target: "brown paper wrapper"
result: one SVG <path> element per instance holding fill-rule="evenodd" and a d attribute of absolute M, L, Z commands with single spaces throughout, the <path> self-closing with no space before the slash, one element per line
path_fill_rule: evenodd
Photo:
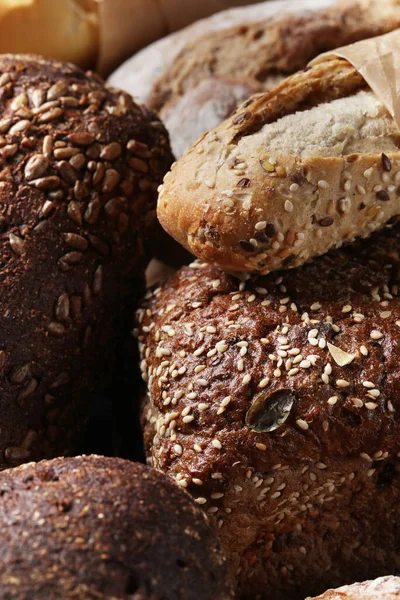
<path fill-rule="evenodd" d="M 355 43 L 323 54 L 311 61 L 310 66 L 330 58 L 339 57 L 344 58 L 354 66 L 392 116 L 400 129 L 400 31 L 399 29 L 385 35 Z"/>
<path fill-rule="evenodd" d="M 97 66 L 98 72 L 104 75 L 109 73 L 125 59 L 133 55 L 136 51 L 154 41 L 201 18 L 208 16 L 216 12 L 235 6 L 255 3 L 258 0 L 84 0 L 97 6 L 99 18 L 99 52 Z"/>

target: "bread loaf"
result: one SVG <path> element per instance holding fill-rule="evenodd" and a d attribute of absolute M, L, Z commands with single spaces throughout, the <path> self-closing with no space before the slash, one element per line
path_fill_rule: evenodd
<path fill-rule="evenodd" d="M 0 600 L 57 600 L 71 598 L 78 600 L 121 600 L 129 598 L 141 600 L 227 600 L 231 599 L 231 584 L 224 559 L 215 536 L 199 509 L 183 491 L 166 477 L 141 465 L 118 459 L 90 456 L 31 463 L 2 473 L 0 481 L 0 530 L 3 542 L 0 551 Z"/>
<path fill-rule="evenodd" d="M 368 581 L 361 583 L 356 583 L 352 585 L 342 587 L 335 590 L 329 590 L 317 598 L 312 599 L 310 598 L 307 600 L 394 600 L 400 599 L 400 578 L 389 576 L 383 577 L 373 581 Z"/>
<path fill-rule="evenodd" d="M 0 468 L 23 461 L 73 452 L 85 423 L 91 401 L 100 390 L 103 394 L 111 382 L 116 348 L 131 321 L 130 312 L 143 284 L 143 272 L 147 262 L 144 246 L 149 229 L 154 230 L 156 189 L 172 160 L 165 128 L 154 115 L 138 105 L 124 92 L 106 90 L 101 81 L 70 65 L 25 55 L 1 55 L 0 60 L 0 267 L 2 311 L 0 317 L 0 381 L 2 414 L 0 432 Z"/>
<path fill-rule="evenodd" d="M 263 90 L 256 82 L 237 79 L 230 79 L 214 77 L 210 77 L 203 80 L 181 97 L 176 97 L 161 108 L 160 117 L 170 134 L 172 149 L 176 157 L 180 157 L 205 131 L 212 129 L 218 125 L 224 120 L 245 100 L 254 93 Z"/>
<path fill-rule="evenodd" d="M 355 41 L 387 32 L 400 26 L 400 4 L 398 0 L 389 0 L 383 4 L 374 0 L 342 0 L 338 2 L 315 0 L 301 0 L 297 2 L 277 0 L 239 9 L 232 9 L 205 19 L 181 31 L 155 43 L 137 54 L 118 69 L 109 79 L 112 83 L 133 94 L 160 112 L 170 134 L 175 154 L 178 158 L 204 131 L 208 131 L 230 115 L 230 106 L 241 101 L 237 86 L 244 82 L 250 93 L 258 88 L 271 89 L 280 79 L 306 66 L 309 60 L 325 49 L 332 49 Z"/>
<path fill-rule="evenodd" d="M 359 236 L 365 237 L 400 212 L 397 184 L 399 176 L 399 132 L 392 118 L 355 69 L 344 59 L 328 59 L 288 78 L 272 91 L 254 96 L 239 107 L 234 115 L 214 130 L 203 136 L 172 168 L 160 189 L 158 205 L 158 216 L 163 227 L 178 241 L 196 256 L 230 270 L 266 273 L 280 268 L 297 266 L 335 246 Z"/>
<path fill-rule="evenodd" d="M 269 3 L 264 3 L 265 18 L 252 19 L 252 11 L 261 9 L 248 8 L 241 21 L 232 27 L 226 27 L 221 31 L 209 31 L 199 38 L 192 37 L 154 83 L 149 105 L 158 111 L 170 97 L 180 96 L 210 75 L 226 77 L 240 77 L 254 80 L 269 86 L 269 79 L 274 80 L 276 74 L 287 75 L 305 67 L 309 61 L 323 51 L 346 45 L 362 39 L 386 33 L 400 26 L 400 0 L 389 0 L 384 3 L 374 0 L 341 0 L 329 5 L 324 11 L 320 1 L 314 4 L 315 11 L 306 11 L 311 5 L 296 3 L 297 7 L 281 3 L 271 20 Z"/>
<path fill-rule="evenodd" d="M 173 477 L 213 519 L 224 547 L 236 571 L 239 597 L 247 599 L 300 600 L 346 583 L 400 572 L 398 544 L 400 485 L 400 408 L 399 337 L 400 225 L 396 225 L 298 268 L 262 276 L 234 276 L 201 261 L 182 269 L 163 286 L 149 292 L 137 319 L 142 361 L 141 366 L 150 397 L 142 416 L 149 464 Z"/>

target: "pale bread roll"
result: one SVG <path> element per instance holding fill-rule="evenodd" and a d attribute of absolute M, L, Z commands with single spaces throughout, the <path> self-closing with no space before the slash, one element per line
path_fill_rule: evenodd
<path fill-rule="evenodd" d="M 343 59 L 328 60 L 290 77 L 272 91 L 254 96 L 242 105 L 231 118 L 203 137 L 173 166 L 159 191 L 158 214 L 161 224 L 172 236 L 197 257 L 230 270 L 266 273 L 284 267 L 294 267 L 357 237 L 366 237 L 400 212 L 400 203 L 397 188 L 400 176 L 399 131 L 392 118 L 355 69 Z"/>

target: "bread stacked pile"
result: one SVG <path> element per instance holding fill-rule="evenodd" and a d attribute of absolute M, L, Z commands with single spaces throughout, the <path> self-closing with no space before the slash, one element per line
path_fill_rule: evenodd
<path fill-rule="evenodd" d="M 149 465 L 168 474 L 194 498 L 212 520 L 235 573 L 239 598 L 296 599 L 353 581 L 398 573 L 400 566 L 398 543 L 400 484 L 399 348 L 400 308 L 399 298 L 400 232 L 399 224 L 400 138 L 396 123 L 356 69 L 342 58 L 327 58 L 281 82 L 276 88 L 248 98 L 225 122 L 204 135 L 175 163 L 159 189 L 158 216 L 163 227 L 198 259 L 148 294 L 137 318 L 142 370 L 149 391 L 142 418 Z"/>
<path fill-rule="evenodd" d="M 0 55 L 0 332 L 0 469 L 16 467 L 0 472 L 0 600 L 233 600 L 302 600 L 311 594 L 322 600 L 399 600 L 400 400 L 400 299 L 400 135 L 396 122 L 357 70 L 345 59 L 329 56 L 279 82 L 322 50 L 320 34 L 328 31 L 327 47 L 395 29 L 400 22 L 400 2 L 393 0 L 380 12 L 373 0 L 362 0 L 356 7 L 346 0 L 324 12 L 282 18 L 208 35 L 186 47 L 153 86 L 151 107 L 193 118 L 193 104 L 215 92 L 227 99 L 214 127 L 186 148 L 193 131 L 182 118 L 184 155 L 174 164 L 166 128 L 156 114 L 124 93 L 71 65 L 30 55 Z M 140 409 L 148 466 L 101 456 L 53 458 L 76 453 L 94 400 L 106 391 L 112 396 L 115 413 L 128 409 L 120 393 L 122 347 L 145 289 L 145 269 L 153 256 L 180 261 L 179 248 L 197 257 L 162 284 L 148 290 L 137 312 L 136 333 L 147 397 Z M 256 90 L 221 124 L 222 112 Z M 254 58 L 264 43 L 264 58 Z M 236 46 L 241 60 L 230 58 Z M 131 437 L 133 424 L 125 414 Z"/>

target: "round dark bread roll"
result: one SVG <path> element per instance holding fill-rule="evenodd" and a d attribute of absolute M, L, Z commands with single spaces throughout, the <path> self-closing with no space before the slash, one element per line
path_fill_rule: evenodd
<path fill-rule="evenodd" d="M 26 55 L 1 55 L 0 60 L 0 264 L 1 297 L 0 332 L 0 467 L 72 452 L 87 415 L 89 404 L 96 391 L 105 389 L 110 382 L 116 347 L 129 322 L 127 317 L 133 301 L 142 288 L 143 270 L 147 263 L 144 246 L 148 231 L 154 229 L 156 190 L 171 161 L 168 136 L 163 126 L 152 113 L 134 103 L 127 93 L 107 90 L 99 79 L 70 65 Z"/>
<path fill-rule="evenodd" d="M 360 583 L 356 583 L 333 590 L 329 590 L 317 598 L 310 598 L 306 600 L 400 600 L 400 577 L 388 576 L 371 581 L 367 581 Z"/>
<path fill-rule="evenodd" d="M 229 600 L 232 596 L 231 584 L 225 562 L 215 535 L 200 510 L 186 493 L 178 488 L 169 478 L 140 464 L 119 459 L 96 456 L 81 457 L 26 464 L 0 474 L 0 531 L 2 542 L 0 550 L 0 600 L 51 600 L 72 598 L 76 600 Z"/>
<path fill-rule="evenodd" d="M 298 600 L 350 582 L 400 572 L 399 538 L 400 464 L 400 298 L 400 225 L 394 225 L 362 242 L 346 246 L 299 268 L 259 277 L 242 274 L 240 278 L 205 263 L 196 262 L 178 272 L 161 287 L 149 292 L 137 317 L 143 375 L 148 384 L 149 400 L 143 410 L 146 449 L 151 465 L 169 474 L 188 490 L 218 526 L 221 543 L 236 570 L 240 596 L 247 599 Z"/>

